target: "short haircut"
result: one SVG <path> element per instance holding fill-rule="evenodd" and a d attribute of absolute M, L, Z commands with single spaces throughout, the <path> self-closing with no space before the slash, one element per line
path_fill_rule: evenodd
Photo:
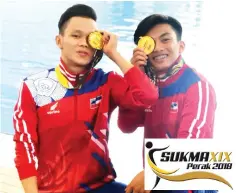
<path fill-rule="evenodd" d="M 180 22 L 174 18 L 173 17 L 160 14 L 153 14 L 143 19 L 138 25 L 136 31 L 135 29 L 134 38 L 134 43 L 137 44 L 139 39 L 139 37 L 143 36 L 147 33 L 155 26 L 161 24 L 169 24 L 175 32 L 177 37 L 177 40 L 180 41 L 182 37 L 182 26 Z"/>
<path fill-rule="evenodd" d="M 63 34 L 65 27 L 68 21 L 73 17 L 87 17 L 93 19 L 95 21 L 97 20 L 97 16 L 94 10 L 94 9 L 89 6 L 82 4 L 77 4 L 70 7 L 62 14 L 58 23 L 59 33 Z"/>

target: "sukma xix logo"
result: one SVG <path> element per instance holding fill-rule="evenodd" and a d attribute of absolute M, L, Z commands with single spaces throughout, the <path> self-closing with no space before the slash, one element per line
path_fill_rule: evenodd
<path fill-rule="evenodd" d="M 163 179 L 171 181 L 178 182 L 197 179 L 206 179 L 215 180 L 219 182 L 223 183 L 233 189 L 231 184 L 225 179 L 219 175 L 215 174 L 215 171 L 220 170 L 228 170 L 232 169 L 232 165 L 231 158 L 232 152 L 200 152 L 202 151 L 195 152 L 189 151 L 185 152 L 173 151 L 168 151 L 169 146 L 162 148 L 153 148 L 153 143 L 149 141 L 146 144 L 146 148 L 149 149 L 147 156 L 147 160 L 148 164 L 152 170 L 157 176 L 153 189 L 158 185 L 160 179 Z M 182 162 L 183 163 L 187 163 L 185 170 L 196 170 L 194 171 L 187 172 L 177 175 L 172 175 L 178 172 L 180 168 L 170 171 L 159 168 L 154 159 L 154 152 L 160 152 L 160 162 L 171 163 L 177 162 L 178 163 Z M 204 171 L 206 170 L 210 170 L 213 172 Z"/>

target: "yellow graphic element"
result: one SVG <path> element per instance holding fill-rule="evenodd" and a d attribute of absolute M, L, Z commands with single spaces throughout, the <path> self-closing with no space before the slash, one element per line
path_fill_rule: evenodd
<path fill-rule="evenodd" d="M 174 171 L 166 171 L 157 167 L 152 161 L 149 156 L 150 155 L 147 155 L 148 163 L 152 170 L 158 177 L 171 181 L 184 181 L 196 179 L 210 179 L 218 181 L 223 183 L 230 187 L 232 190 L 233 188 L 229 182 L 222 177 L 213 173 L 209 172 L 199 171 L 190 172 L 178 175 L 170 176 L 166 176 L 174 173 L 179 170 L 178 169 Z"/>
<path fill-rule="evenodd" d="M 60 67 L 58 65 L 55 69 L 56 75 L 58 79 L 58 80 L 62 86 L 66 87 L 64 88 L 69 88 L 69 86 L 68 81 L 65 77 L 60 71 Z"/>
<path fill-rule="evenodd" d="M 153 52 L 153 51 L 155 47 L 155 43 L 154 39 L 149 36 L 143 36 L 142 38 L 141 36 L 138 42 L 138 46 L 139 48 L 143 48 L 145 53 L 148 55 Z"/>
<path fill-rule="evenodd" d="M 103 36 L 100 32 L 96 31 L 91 33 L 90 33 L 88 37 L 88 42 L 91 47 L 98 50 L 102 50 L 103 46 Z"/>
<path fill-rule="evenodd" d="M 74 87 L 70 87 L 71 82 L 70 84 L 69 82 L 63 74 L 61 73 L 60 68 L 58 65 L 55 69 L 55 72 L 58 80 L 61 85 L 66 88 L 72 88 Z M 83 86 L 81 85 L 77 88 L 79 89 Z"/>
<path fill-rule="evenodd" d="M 229 162 L 232 161 L 230 159 L 230 155 L 233 153 L 231 152 L 232 153 L 224 152 L 225 158 L 223 161 L 225 161 L 225 160 Z"/>
<path fill-rule="evenodd" d="M 180 169 L 178 169 L 171 171 L 167 171 L 157 167 L 150 159 L 148 155 L 148 163 L 152 169 L 152 170 L 162 174 L 166 174 L 167 175 L 172 174 L 179 170 Z"/>
<path fill-rule="evenodd" d="M 231 156 L 232 152 L 231 153 L 225 152 L 220 152 L 214 153 L 216 152 L 212 152 L 210 153 L 211 157 L 211 158 L 209 162 L 213 161 L 214 162 L 218 162 L 216 161 L 220 162 L 224 162 L 226 160 L 228 162 L 232 161 L 230 159 L 230 154 Z M 219 154 L 218 158 L 217 160 L 217 156 Z M 223 156 L 225 156 L 224 160 L 223 157 Z"/>

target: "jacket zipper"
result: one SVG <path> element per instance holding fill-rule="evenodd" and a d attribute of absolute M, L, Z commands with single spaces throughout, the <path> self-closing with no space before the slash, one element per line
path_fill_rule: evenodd
<path fill-rule="evenodd" d="M 79 75 L 80 74 L 76 75 L 76 87 L 74 91 L 75 102 L 75 106 L 74 109 L 75 107 L 74 111 L 75 119 L 75 123 L 77 120 L 78 113 L 77 110 L 77 98 L 78 92 L 82 85 L 80 84 L 78 83 L 80 83 L 80 79 Z"/>
<path fill-rule="evenodd" d="M 158 84 L 157 82 L 158 86 L 158 92 L 160 98 L 161 95 L 161 89 L 159 88 L 160 86 L 160 79 L 158 79 Z"/>
<path fill-rule="evenodd" d="M 77 109 L 77 94 L 79 89 L 75 89 L 74 92 L 74 98 L 75 102 L 74 107 L 74 115 L 75 117 L 74 118 L 76 123 L 78 114 Z"/>

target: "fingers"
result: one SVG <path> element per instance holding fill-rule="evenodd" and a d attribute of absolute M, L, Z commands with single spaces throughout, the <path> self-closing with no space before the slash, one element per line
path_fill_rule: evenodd
<path fill-rule="evenodd" d="M 128 185 L 125 190 L 125 193 L 133 193 L 133 189 L 131 185 Z"/>
<path fill-rule="evenodd" d="M 111 35 L 106 32 L 104 32 L 103 35 L 103 40 L 104 44 L 108 44 L 108 43 L 110 39 Z"/>
<path fill-rule="evenodd" d="M 136 52 L 141 52 L 145 54 L 143 55 L 146 55 L 143 49 L 138 47 L 137 47 L 133 50 L 133 54 Z"/>
<path fill-rule="evenodd" d="M 100 30 L 100 31 L 103 36 L 103 40 L 104 44 L 108 44 L 111 38 L 112 41 L 113 40 L 117 38 L 118 37 L 114 34 L 103 30 Z"/>
<path fill-rule="evenodd" d="M 128 186 L 125 190 L 126 193 L 150 193 L 146 191 L 141 187 L 138 187 Z"/>
<path fill-rule="evenodd" d="M 134 57 L 139 56 L 144 57 L 142 58 L 148 59 L 148 57 L 143 50 L 144 49 L 139 48 L 135 48 L 133 51 L 133 55 Z"/>
<path fill-rule="evenodd" d="M 132 60 L 131 60 L 133 64 L 137 64 L 138 62 L 142 62 L 144 65 L 146 63 L 148 58 L 138 54 L 137 54 L 133 56 Z"/>
<path fill-rule="evenodd" d="M 133 56 L 131 60 L 131 63 L 134 65 L 138 66 L 138 67 L 146 65 L 148 57 L 147 56 L 141 48 L 135 48 L 133 52 Z"/>
<path fill-rule="evenodd" d="M 136 187 L 138 188 L 134 188 L 132 193 L 144 193 L 144 190 L 140 189 L 142 188 Z"/>
<path fill-rule="evenodd" d="M 151 193 L 151 190 L 146 190 L 145 193 Z"/>
<path fill-rule="evenodd" d="M 132 182 L 128 185 L 127 186 L 125 190 L 125 193 L 148 193 L 150 192 L 146 192 L 143 187 L 142 185 L 135 185 L 134 182 Z"/>

